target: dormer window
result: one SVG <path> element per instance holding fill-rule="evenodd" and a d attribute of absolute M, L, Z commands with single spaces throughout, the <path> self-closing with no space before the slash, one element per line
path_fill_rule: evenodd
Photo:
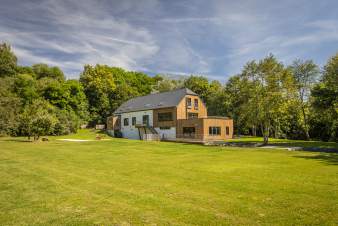
<path fill-rule="evenodd" d="M 186 100 L 187 108 L 190 109 L 192 108 L 191 98 L 186 98 Z"/>

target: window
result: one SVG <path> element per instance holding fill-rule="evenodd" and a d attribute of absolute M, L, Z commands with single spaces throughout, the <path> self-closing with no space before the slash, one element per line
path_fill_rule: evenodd
<path fill-rule="evenodd" d="M 170 130 L 172 128 L 170 127 L 160 127 L 160 130 Z"/>
<path fill-rule="evenodd" d="M 188 113 L 188 119 L 194 118 L 198 118 L 198 113 Z"/>
<path fill-rule="evenodd" d="M 195 133 L 195 127 L 183 127 L 183 134 L 186 138 L 187 136 L 190 137 L 194 137 Z"/>
<path fill-rule="evenodd" d="M 143 123 L 143 125 L 149 125 L 149 115 L 143 115 L 142 121 Z"/>
<path fill-rule="evenodd" d="M 132 125 L 135 126 L 136 124 L 136 117 L 132 117 Z"/>
<path fill-rule="evenodd" d="M 229 135 L 230 133 L 230 129 L 227 125 L 226 127 L 226 135 Z"/>
<path fill-rule="evenodd" d="M 173 120 L 172 113 L 173 112 L 168 112 L 166 113 L 158 113 L 158 121 L 171 121 Z"/>
<path fill-rule="evenodd" d="M 128 126 L 129 124 L 129 118 L 124 118 L 124 126 Z"/>
<path fill-rule="evenodd" d="M 221 132 L 220 127 L 209 127 L 209 135 L 215 135 L 213 136 L 218 135 L 222 134 L 219 132 Z"/>
<path fill-rule="evenodd" d="M 192 103 L 191 102 L 191 98 L 187 98 L 186 100 L 187 108 L 189 108 L 190 110 Z"/>
<path fill-rule="evenodd" d="M 198 107 L 198 99 L 194 99 L 194 109 L 196 109 L 197 111 Z"/>

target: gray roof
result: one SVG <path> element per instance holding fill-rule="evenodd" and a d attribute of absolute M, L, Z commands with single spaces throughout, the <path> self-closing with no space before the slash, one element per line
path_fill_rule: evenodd
<path fill-rule="evenodd" d="M 115 114 L 138 111 L 147 110 L 157 109 L 161 108 L 174 107 L 178 105 L 181 100 L 186 96 L 184 95 L 198 95 L 192 91 L 191 90 L 186 88 L 181 88 L 183 89 L 179 89 L 167 92 L 157 93 L 139 97 L 134 98 L 127 101 L 122 104 L 114 113 Z"/>

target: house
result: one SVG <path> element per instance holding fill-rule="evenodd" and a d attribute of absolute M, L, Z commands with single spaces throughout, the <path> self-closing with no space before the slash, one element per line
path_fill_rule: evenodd
<path fill-rule="evenodd" d="M 233 134 L 233 120 L 225 117 L 208 116 L 206 106 L 198 95 L 187 88 L 183 88 L 167 92 L 157 93 L 130 99 L 121 105 L 114 113 L 115 114 L 107 119 L 107 131 L 111 134 L 121 134 L 123 137 L 131 139 L 154 140 L 162 139 L 165 140 L 188 141 L 198 141 L 203 142 L 213 140 L 223 140 L 232 138 Z"/>

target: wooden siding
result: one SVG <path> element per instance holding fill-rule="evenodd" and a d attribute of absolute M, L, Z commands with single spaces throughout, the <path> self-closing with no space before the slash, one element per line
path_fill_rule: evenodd
<path fill-rule="evenodd" d="M 214 117 L 216 118 L 207 118 L 203 120 L 203 125 L 204 129 L 203 134 L 204 134 L 203 139 L 206 140 L 222 140 L 229 139 L 233 138 L 233 121 L 232 119 L 228 119 L 220 118 Z M 209 127 L 220 127 L 220 130 L 221 134 L 219 135 L 209 135 Z M 226 127 L 229 127 L 229 135 L 226 135 Z"/>
<path fill-rule="evenodd" d="M 185 138 L 194 139 L 203 140 L 203 119 L 201 118 L 195 118 L 191 119 L 179 119 L 177 120 L 176 135 L 177 138 Z M 185 127 L 194 127 L 195 129 L 195 136 L 193 137 L 186 137 L 183 133 L 183 128 Z"/>
<path fill-rule="evenodd" d="M 168 108 L 154 109 L 153 112 L 153 127 L 176 127 L 176 123 L 177 115 L 176 107 L 170 107 L 172 108 Z M 171 112 L 173 117 L 173 120 L 171 121 L 158 121 L 158 113 L 169 113 L 167 112 Z"/>
<path fill-rule="evenodd" d="M 177 119 L 187 119 L 188 115 L 188 113 L 198 113 L 198 118 L 206 117 L 207 115 L 207 109 L 201 98 L 197 96 L 191 95 L 186 95 L 177 106 Z M 186 100 L 187 98 L 191 98 L 191 108 L 188 109 L 187 107 Z M 198 109 L 195 109 L 194 104 L 195 99 L 199 100 L 198 101 Z"/>
<path fill-rule="evenodd" d="M 187 138 L 183 133 L 183 128 L 186 127 L 194 127 L 195 129 L 195 136 L 193 137 L 189 137 L 190 139 L 205 140 L 222 140 L 231 139 L 233 136 L 233 120 L 219 117 L 215 117 L 213 118 L 204 118 L 182 119 L 178 119 L 177 121 L 176 134 L 177 138 Z M 209 135 L 209 127 L 220 127 L 220 135 Z M 229 135 L 226 135 L 226 127 L 229 127 Z"/>

